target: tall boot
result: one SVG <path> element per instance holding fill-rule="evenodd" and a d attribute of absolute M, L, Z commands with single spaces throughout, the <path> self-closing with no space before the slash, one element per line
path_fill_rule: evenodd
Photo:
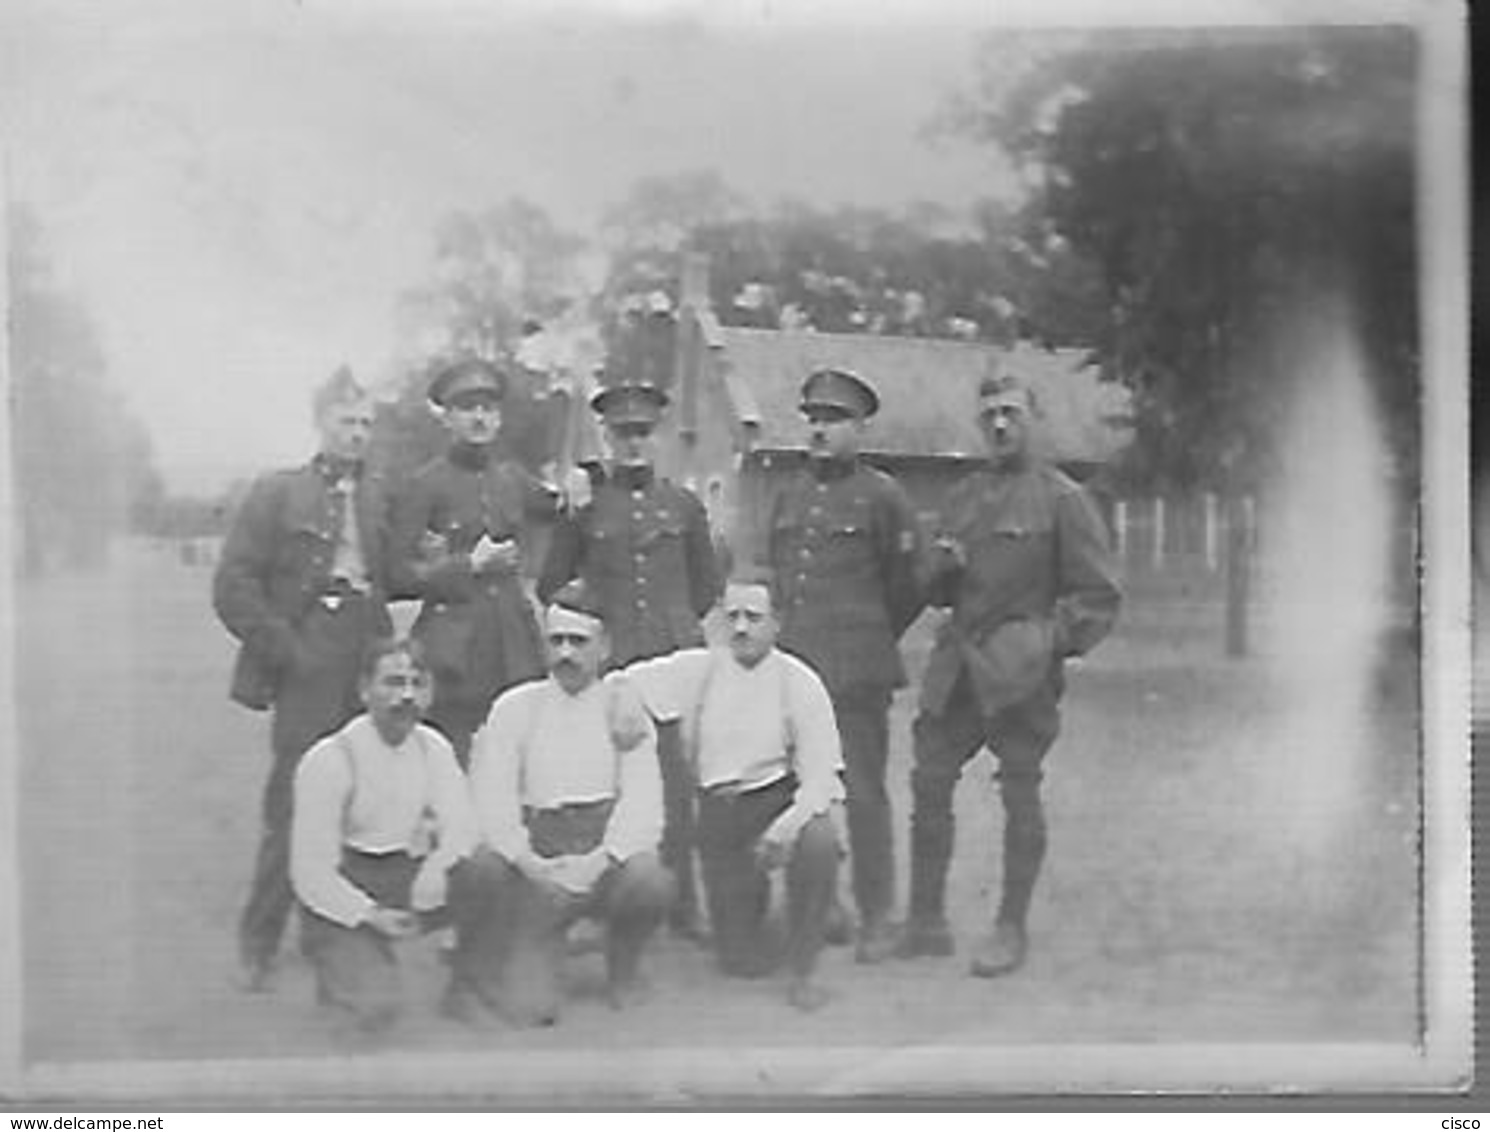
<path fill-rule="evenodd" d="M 949 809 L 947 813 L 931 816 L 918 809 L 912 817 L 909 906 L 909 917 L 896 954 L 904 959 L 922 956 L 945 956 L 953 953 L 954 944 L 945 916 L 945 887 L 955 839 L 955 821 Z"/>
<path fill-rule="evenodd" d="M 971 968 L 973 975 L 991 977 L 1011 972 L 1023 964 L 1028 950 L 1026 922 L 1029 905 L 1046 850 L 1047 833 L 1038 784 L 1014 779 L 1002 783 L 1005 812 L 1003 884 L 997 917 L 991 933 L 983 940 L 973 958 Z"/>

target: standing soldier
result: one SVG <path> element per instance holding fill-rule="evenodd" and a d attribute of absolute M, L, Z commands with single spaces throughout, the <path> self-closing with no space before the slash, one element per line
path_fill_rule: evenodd
<path fill-rule="evenodd" d="M 423 605 L 411 634 L 422 642 L 435 679 L 435 694 L 426 719 L 449 738 L 462 768 L 467 765 L 472 738 L 501 690 L 544 673 L 543 653 L 536 618 L 522 585 L 523 537 L 528 522 L 551 520 L 558 511 L 559 492 L 497 452 L 507 380 L 503 372 L 480 358 L 457 361 L 439 372 L 430 385 L 429 398 L 441 411 L 452 441 L 446 451 L 416 471 L 394 500 L 391 571 L 395 595 L 422 598 Z"/>
<path fill-rule="evenodd" d="M 612 452 L 612 465 L 591 502 L 556 527 L 538 587 L 539 598 L 546 602 L 571 578 L 582 577 L 600 604 L 611 640 L 611 663 L 617 667 L 704 643 L 701 620 L 718 599 L 722 587 L 704 506 L 692 492 L 655 475 L 655 430 L 669 399 L 663 390 L 650 384 L 619 384 L 600 390 L 590 404 L 602 416 Z M 674 873 L 679 887 L 671 918 L 674 933 L 696 939 L 701 937 L 692 847 L 693 786 L 676 723 L 658 724 L 658 751 L 664 783 L 665 819 L 661 859 Z"/>
<path fill-rule="evenodd" d="M 1082 489 L 1062 473 L 1031 458 L 1028 435 L 1035 406 L 1030 390 L 1016 378 L 989 376 L 978 387 L 978 411 L 990 462 L 951 490 L 933 552 L 928 594 L 931 605 L 952 607 L 928 661 L 914 733 L 910 916 L 901 953 L 907 956 L 951 954 L 953 942 L 944 914 L 945 883 L 954 843 L 953 793 L 964 764 L 985 744 L 995 754 L 1005 819 L 1002 894 L 993 928 L 976 949 L 971 964 L 972 974 L 987 978 L 1015 970 L 1025 959 L 1027 910 L 1046 848 L 1046 827 L 1040 794 L 1043 758 L 1058 734 L 1064 659 L 1086 653 L 1110 631 L 1120 606 L 1120 593 L 1105 526 Z"/>
<path fill-rule="evenodd" d="M 320 439 L 319 453 L 305 466 L 269 473 L 255 482 L 235 517 L 214 578 L 213 605 L 224 625 L 241 642 L 229 695 L 252 710 L 273 710 L 270 730 L 273 759 L 262 801 L 262 829 L 250 895 L 239 923 L 239 946 L 246 990 L 268 990 L 275 958 L 293 900 L 289 874 L 289 849 L 294 776 L 302 755 L 321 737 L 340 728 L 359 712 L 358 675 L 364 646 L 389 630 L 383 573 L 386 539 L 383 485 L 362 465 L 373 418 L 370 397 L 344 366 L 314 393 L 315 420 Z"/>
<path fill-rule="evenodd" d="M 809 374 L 801 389 L 801 409 L 809 427 L 809 468 L 786 487 L 774 503 L 769 528 L 768 557 L 776 579 L 782 647 L 806 660 L 821 676 L 830 693 L 842 740 L 853 887 L 860 920 L 856 959 L 864 964 L 881 962 L 893 953 L 894 858 L 892 817 L 886 783 L 889 709 L 893 691 L 907 682 L 897 641 L 922 608 L 916 574 L 920 542 L 915 516 L 905 491 L 889 475 L 862 464 L 858 454 L 868 421 L 879 409 L 875 390 L 861 377 L 843 369 L 822 369 Z"/>

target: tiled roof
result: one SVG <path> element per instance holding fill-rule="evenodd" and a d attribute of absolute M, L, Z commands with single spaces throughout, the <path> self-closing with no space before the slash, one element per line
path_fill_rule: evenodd
<path fill-rule="evenodd" d="M 1083 350 L 1046 351 L 1027 346 L 1005 349 L 984 344 L 934 339 L 720 327 L 711 334 L 719 362 L 729 367 L 734 380 L 746 386 L 759 414 L 757 447 L 794 450 L 803 446 L 804 430 L 797 411 L 800 383 L 812 369 L 827 365 L 847 367 L 867 379 L 878 390 L 883 404 L 866 440 L 866 451 L 894 455 L 978 456 L 984 447 L 974 412 L 977 383 L 988 371 L 1012 369 L 1028 378 L 1043 413 L 1038 443 L 1046 456 L 1059 461 L 1106 461 L 1122 448 L 1130 434 L 1114 421 L 1128 411 L 1128 393 L 1114 383 L 1102 382 Z"/>

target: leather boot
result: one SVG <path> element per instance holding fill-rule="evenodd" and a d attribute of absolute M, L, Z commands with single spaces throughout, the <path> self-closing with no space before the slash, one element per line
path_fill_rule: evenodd
<path fill-rule="evenodd" d="M 1027 934 L 1024 926 L 1012 921 L 999 920 L 994 926 L 991 932 L 980 941 L 972 956 L 970 970 L 973 976 L 986 978 L 1011 973 L 1024 963 L 1028 947 Z"/>
<path fill-rule="evenodd" d="M 896 947 L 896 955 L 901 958 L 951 955 L 955 945 L 944 914 L 945 887 L 955 836 L 954 818 L 949 814 L 928 820 L 924 814 L 916 814 L 912 819 L 909 916 Z"/>
<path fill-rule="evenodd" d="M 1001 898 L 994 928 L 980 943 L 972 958 L 971 973 L 978 977 L 994 977 L 1014 971 L 1024 963 L 1028 949 L 1028 938 L 1025 926 L 1029 906 L 1046 851 L 1047 835 L 1038 777 L 1001 775 L 1000 782 L 1005 814 L 1003 869 Z"/>

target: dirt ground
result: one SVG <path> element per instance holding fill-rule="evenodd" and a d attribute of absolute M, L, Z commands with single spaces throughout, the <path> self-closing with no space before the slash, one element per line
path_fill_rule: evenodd
<path fill-rule="evenodd" d="M 999 822 L 988 754 L 971 763 L 959 792 L 960 829 L 950 899 L 958 956 L 859 968 L 845 948 L 830 951 L 824 966 L 836 1000 L 811 1017 L 787 1009 L 771 985 L 719 980 L 695 947 L 661 938 L 648 958 L 655 999 L 620 1015 L 599 1000 L 599 957 L 572 960 L 573 1005 L 549 1032 L 468 1031 L 435 1015 L 438 969 L 428 945 L 409 945 L 405 956 L 410 1013 L 394 1052 L 584 1051 L 587 1059 L 648 1049 L 663 1060 L 703 1049 L 819 1048 L 850 1043 L 907 1052 L 953 1043 L 995 1050 L 1029 1043 L 1393 1043 L 1413 1041 L 1417 1025 L 1417 754 L 1410 660 L 1402 658 L 1356 736 L 1290 726 L 1287 690 L 1265 661 L 1221 659 L 1213 607 L 1139 598 L 1114 637 L 1070 675 L 1064 733 L 1049 762 L 1050 855 L 1032 913 L 1032 954 L 1025 970 L 1006 980 L 968 978 L 965 947 L 988 918 L 998 871 Z M 25 1054 L 33 1062 L 314 1057 L 337 1052 L 312 1002 L 308 969 L 294 955 L 274 996 L 245 996 L 234 989 L 234 921 L 245 890 L 267 753 L 266 720 L 226 701 L 231 647 L 208 607 L 209 572 L 154 548 L 123 551 L 108 575 L 54 577 L 22 587 L 19 622 Z M 896 699 L 891 768 L 903 881 L 911 692 Z M 914 679 L 926 652 L 924 621 L 909 640 Z"/>

